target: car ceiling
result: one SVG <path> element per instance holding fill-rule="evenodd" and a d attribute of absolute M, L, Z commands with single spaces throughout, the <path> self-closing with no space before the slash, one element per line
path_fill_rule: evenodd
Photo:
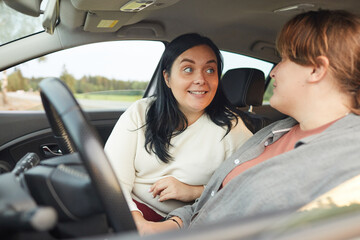
<path fill-rule="evenodd" d="M 360 0 L 347 0 L 343 1 L 335 0 L 225 0 L 155 0 L 155 3 L 139 12 L 124 12 L 119 9 L 130 0 L 60 0 L 60 22 L 51 38 L 38 36 L 34 42 L 43 48 L 40 51 L 33 47 L 29 47 L 27 51 L 21 54 L 26 55 L 23 59 L 30 59 L 54 51 L 93 42 L 127 39 L 142 39 L 170 41 L 177 36 L 184 33 L 197 32 L 209 37 L 218 45 L 220 49 L 239 53 L 276 63 L 280 60 L 275 49 L 276 35 L 283 25 L 290 17 L 303 11 L 322 9 L 343 9 L 360 15 Z M 4 65 L 0 65 L 0 69 L 20 62 L 20 58 L 15 56 Z M 110 22 L 111 27 L 98 27 L 100 22 L 105 20 Z M 289 11 L 276 11 L 288 7 Z M 47 44 L 41 42 L 47 40 Z"/>
<path fill-rule="evenodd" d="M 360 10 L 360 1 L 356 0 L 341 1 L 337 0 L 308 1 L 294 0 L 177 0 L 158 0 L 152 5 L 137 13 L 122 12 L 118 10 L 129 0 L 71 0 L 71 4 L 64 4 L 60 12 L 61 23 L 68 28 L 91 32 L 112 32 L 120 38 L 129 38 L 160 39 L 168 41 L 183 33 L 196 32 L 203 34 L 211 38 L 221 49 L 233 51 L 275 62 L 279 60 L 274 49 L 274 45 L 277 33 L 283 24 L 292 16 L 304 10 L 329 9 L 344 9 L 359 14 Z M 119 20 L 114 28 L 97 28 L 100 20 Z M 275 10 L 298 5 L 297 9 L 277 13 Z"/>

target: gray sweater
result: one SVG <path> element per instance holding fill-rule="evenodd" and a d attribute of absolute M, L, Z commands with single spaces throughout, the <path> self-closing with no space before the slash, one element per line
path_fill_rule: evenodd
<path fill-rule="evenodd" d="M 303 139 L 296 143 L 294 149 L 290 151 L 269 159 L 245 171 L 230 181 L 223 189 L 219 190 L 224 179 L 231 170 L 240 164 L 258 156 L 264 151 L 265 145 L 272 144 L 288 131 L 297 123 L 294 119 L 288 118 L 277 122 L 261 130 L 251 138 L 236 152 L 221 165 L 213 175 L 200 198 L 193 204 L 172 211 L 169 216 L 177 216 L 181 218 L 185 227 L 194 228 L 198 226 L 223 220 L 229 218 L 238 218 L 263 213 L 269 211 L 286 209 L 306 204 L 340 184 L 360 173 L 360 116 L 350 114 L 333 124 L 323 132 Z"/>

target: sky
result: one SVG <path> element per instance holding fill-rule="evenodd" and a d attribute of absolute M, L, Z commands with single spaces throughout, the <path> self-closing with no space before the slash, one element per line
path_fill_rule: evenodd
<path fill-rule="evenodd" d="M 70 49 L 55 53 L 46 56 L 45 61 L 40 62 L 37 60 L 33 60 L 24 64 L 19 67 L 25 77 L 41 77 L 60 76 L 64 68 L 77 79 L 85 75 L 97 76 L 97 75 L 106 77 L 110 79 L 125 80 L 135 80 L 148 81 L 151 77 L 161 56 L 164 47 L 162 43 L 156 42 L 144 42 L 144 44 L 136 44 L 137 40 L 130 42 L 111 42 L 96 44 L 92 44 Z"/>
<path fill-rule="evenodd" d="M 59 77 L 63 71 L 64 68 L 77 79 L 79 79 L 84 76 L 103 76 L 109 79 L 126 80 L 124 81 L 132 80 L 149 81 L 152 76 L 164 49 L 164 45 L 160 42 L 142 41 L 142 45 L 137 41 L 118 41 L 116 42 L 111 42 L 91 44 L 62 51 L 46 56 L 45 61 L 32 60 L 17 67 L 21 69 L 23 76 L 28 78 L 35 77 Z M 226 52 L 222 52 L 224 59 L 224 74 L 228 69 L 240 67 L 253 67 L 258 68 L 264 71 L 266 76 L 271 69 L 272 64 L 236 54 Z"/>

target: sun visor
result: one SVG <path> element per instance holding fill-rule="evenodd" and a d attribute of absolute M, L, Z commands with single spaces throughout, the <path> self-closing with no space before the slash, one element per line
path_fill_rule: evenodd
<path fill-rule="evenodd" d="M 88 12 L 86 18 L 84 26 L 84 30 L 90 32 L 115 32 L 117 31 L 124 25 L 133 17 L 134 17 L 135 13 L 113 12 Z"/>
<path fill-rule="evenodd" d="M 136 1 L 141 2 L 145 0 L 129 0 L 124 1 L 116 0 L 102 0 L 100 5 L 99 0 L 72 0 L 71 2 L 76 9 L 84 11 L 87 11 L 84 27 L 84 31 L 93 32 L 117 32 L 122 26 L 131 25 L 139 23 L 145 19 L 149 12 L 161 8 L 167 7 L 174 4 L 180 0 L 152 0 L 144 7 L 140 7 L 136 9 L 128 9 L 128 7 L 137 6 Z M 135 35 L 139 35 L 138 32 L 144 33 L 144 30 L 153 37 L 159 36 L 163 33 L 162 28 L 157 26 L 149 28 L 140 24 L 138 27 L 127 29 L 118 34 Z"/>
<path fill-rule="evenodd" d="M 160 38 L 164 36 L 165 31 L 164 26 L 160 24 L 155 22 L 141 22 L 134 24 L 125 26 L 121 28 L 120 29 L 117 33 L 117 37 L 128 38 L 134 37 L 147 39 L 150 38 Z"/>
<path fill-rule="evenodd" d="M 99 11 L 118 11 L 122 6 L 126 4 L 129 0 L 71 0 L 71 2 L 75 8 L 79 10 L 83 10 L 88 11 L 86 10 Z"/>

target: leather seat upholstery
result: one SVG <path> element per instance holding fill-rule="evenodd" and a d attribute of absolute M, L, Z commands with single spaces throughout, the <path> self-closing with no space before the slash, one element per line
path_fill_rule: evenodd
<path fill-rule="evenodd" d="M 252 107 L 261 106 L 263 101 L 263 97 L 265 88 L 265 80 L 264 73 L 260 70 L 252 68 L 238 68 L 229 70 L 223 75 L 222 80 L 222 87 L 226 96 L 231 103 L 237 108 L 239 114 L 242 118 L 247 127 L 254 133 L 267 125 L 271 123 L 271 121 L 265 117 L 257 114 L 252 111 Z M 244 108 L 248 108 L 248 111 L 244 110 Z"/>
<path fill-rule="evenodd" d="M 252 68 L 235 68 L 227 71 L 222 78 L 222 84 L 225 94 L 230 102 L 237 107 L 261 106 L 263 101 L 263 97 L 265 88 L 265 80 L 264 73 L 260 70 Z"/>

